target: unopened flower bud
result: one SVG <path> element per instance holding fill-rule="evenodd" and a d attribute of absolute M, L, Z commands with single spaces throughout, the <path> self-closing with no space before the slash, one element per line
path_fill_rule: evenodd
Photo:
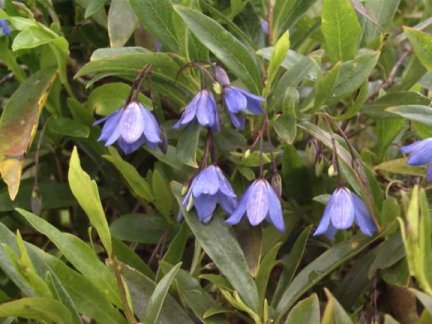
<path fill-rule="evenodd" d="M 280 199 L 282 195 L 282 179 L 279 173 L 274 173 L 271 179 L 271 185 L 274 190 Z"/>
<path fill-rule="evenodd" d="M 331 177 L 335 175 L 336 174 L 335 169 L 333 164 L 331 164 L 328 169 L 328 176 Z"/>
<path fill-rule="evenodd" d="M 223 87 L 228 86 L 230 85 L 230 81 L 228 76 L 225 70 L 219 66 L 216 65 L 214 69 L 214 74 L 216 81 L 218 81 Z"/>

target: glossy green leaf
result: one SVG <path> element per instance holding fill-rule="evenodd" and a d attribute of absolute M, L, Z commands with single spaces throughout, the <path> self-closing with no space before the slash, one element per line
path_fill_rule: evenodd
<path fill-rule="evenodd" d="M 289 31 L 286 31 L 278 40 L 275 46 L 271 56 L 268 68 L 268 85 L 272 84 L 275 78 L 280 66 L 284 59 L 288 51 L 290 45 L 289 36 Z"/>
<path fill-rule="evenodd" d="M 295 324 L 299 323 L 318 324 L 320 323 L 320 309 L 319 300 L 316 294 L 312 294 L 311 296 L 304 299 L 297 303 L 292 309 L 289 313 L 287 318 L 284 324 Z"/>
<path fill-rule="evenodd" d="M 77 237 L 67 233 L 62 233 L 53 226 L 41 218 L 24 210 L 18 209 L 17 210 L 37 231 L 47 236 L 50 240 L 74 266 L 77 269 L 107 296 L 114 304 L 121 305 L 114 276 L 112 272 L 100 261 L 94 251 L 86 244 Z"/>
<path fill-rule="evenodd" d="M 131 164 L 123 160 L 119 154 L 114 148 L 110 147 L 109 149 L 110 155 L 104 155 L 103 157 L 112 163 L 118 170 L 122 175 L 126 181 L 130 188 L 132 192 L 137 198 L 142 199 L 146 201 L 152 201 L 153 197 L 150 185 L 148 183 Z"/>
<path fill-rule="evenodd" d="M 321 20 L 321 29 L 324 36 L 326 51 L 333 62 L 342 61 L 353 59 L 356 54 L 358 46 L 359 38 L 361 34 L 361 28 L 354 10 L 349 0 L 324 0 L 323 4 Z"/>
<path fill-rule="evenodd" d="M 144 314 L 140 319 L 143 323 L 156 323 L 158 319 L 161 309 L 168 291 L 180 268 L 181 264 L 180 262 L 170 270 L 161 280 L 156 286 L 154 291 L 151 296 Z"/>
<path fill-rule="evenodd" d="M 425 32 L 413 29 L 408 27 L 404 27 L 404 31 L 413 47 L 415 53 L 421 63 L 425 66 L 428 71 L 432 71 L 432 35 Z"/>
<path fill-rule="evenodd" d="M 330 292 L 328 289 L 324 289 L 327 296 L 328 300 L 323 316 L 321 324 L 348 324 L 353 322 L 348 314 Z"/>
<path fill-rule="evenodd" d="M 130 5 L 129 0 L 112 0 L 108 13 L 108 29 L 110 40 L 111 47 L 121 47 L 126 43 L 133 33 L 138 23 L 138 20 L 135 14 Z"/>
<path fill-rule="evenodd" d="M 51 132 L 67 136 L 87 138 L 90 133 L 90 128 L 86 125 L 72 119 L 63 117 L 60 117 L 55 119 L 50 120 L 48 128 Z"/>
<path fill-rule="evenodd" d="M 176 206 L 175 200 L 173 196 L 166 178 L 158 169 L 154 169 L 152 177 L 151 185 L 154 199 L 154 204 L 158 211 L 162 214 L 167 217 L 175 212 Z"/>
<path fill-rule="evenodd" d="M 60 302 L 52 299 L 41 297 L 30 297 L 20 299 L 6 303 L 0 305 L 0 317 L 4 317 L 13 316 L 41 321 L 47 321 L 59 324 L 73 324 L 71 315 L 68 309 Z"/>
<path fill-rule="evenodd" d="M 204 225 L 198 219 L 195 214 L 187 212 L 183 207 L 181 210 L 187 223 L 204 250 L 231 284 L 237 291 L 246 304 L 254 311 L 258 314 L 260 308 L 258 300 L 258 295 L 257 288 L 249 272 L 249 269 L 244 255 L 237 241 L 232 234 L 228 225 L 223 222 L 219 217 L 214 217 L 210 223 Z M 181 185 L 172 182 L 172 190 L 178 201 L 180 206 L 182 205 L 182 198 L 180 195 L 181 189 Z"/>
<path fill-rule="evenodd" d="M 370 244 L 380 238 L 385 233 L 383 232 L 371 239 L 360 234 L 351 239 L 338 244 L 329 249 L 311 263 L 306 266 L 294 279 L 291 284 L 287 286 L 276 306 L 276 310 L 278 314 L 277 319 L 280 319 L 289 309 L 303 294 L 317 283 L 344 263 L 359 253 Z"/>
<path fill-rule="evenodd" d="M 188 26 L 190 30 L 204 46 L 208 48 L 221 62 L 229 68 L 231 72 L 241 80 L 249 89 L 258 94 L 262 87 L 260 79 L 260 75 L 256 64 L 255 57 L 236 39 L 218 23 L 212 19 L 195 10 L 181 6 L 174 6 L 175 10 L 183 19 Z"/>
<path fill-rule="evenodd" d="M 86 213 L 97 232 L 108 255 L 111 256 L 112 252 L 112 247 L 111 236 L 102 204 L 100 199 L 99 192 L 96 182 L 90 178 L 90 177 L 82 168 L 78 153 L 75 146 L 71 156 L 68 177 L 70 187 L 72 192 L 82 208 Z"/>
<path fill-rule="evenodd" d="M 194 123 L 193 125 L 189 125 L 182 130 L 180 135 L 178 139 L 176 150 L 178 160 L 183 163 L 194 168 L 199 167 L 196 161 L 196 157 L 198 148 L 200 132 L 200 127 L 198 123 Z"/>
<path fill-rule="evenodd" d="M 428 106 L 416 105 L 403 105 L 405 106 L 400 106 L 388 107 L 385 111 L 390 112 L 400 116 L 406 119 L 423 123 L 428 125 L 432 125 L 432 107 Z"/>
<path fill-rule="evenodd" d="M 281 242 L 273 246 L 264 256 L 261 261 L 259 265 L 255 280 L 257 287 L 259 296 L 260 304 L 264 303 L 267 287 L 271 272 L 273 268 L 277 263 L 276 257 L 279 250 L 281 246 Z"/>

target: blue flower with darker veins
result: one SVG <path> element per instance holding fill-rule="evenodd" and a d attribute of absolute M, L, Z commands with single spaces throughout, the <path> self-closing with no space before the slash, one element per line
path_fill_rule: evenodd
<path fill-rule="evenodd" d="M 196 119 L 201 126 L 210 128 L 214 131 L 220 131 L 220 122 L 217 107 L 216 101 L 212 93 L 207 89 L 202 89 L 192 100 L 186 107 L 180 119 L 173 127 L 173 128 L 177 129 L 186 125 L 190 123 Z"/>
<path fill-rule="evenodd" d="M 138 149 L 144 142 L 150 149 L 155 149 L 163 142 L 160 127 L 155 117 L 140 102 L 132 101 L 125 107 L 121 108 L 107 116 L 93 123 L 94 126 L 99 124 L 105 122 L 100 136 L 97 140 L 105 142 L 105 146 L 110 146 L 116 141 L 121 149 L 126 155 Z"/>
<path fill-rule="evenodd" d="M 252 227 L 258 225 L 265 219 L 276 227 L 280 232 L 284 232 L 285 230 L 281 204 L 279 199 L 274 189 L 266 180 L 261 178 L 254 181 L 245 192 L 236 209 L 225 222 L 232 225 L 239 223 L 245 213 Z"/>
<path fill-rule="evenodd" d="M 218 203 L 227 214 L 232 213 L 237 204 L 237 197 L 232 188 L 229 182 L 223 174 L 220 168 L 216 165 L 210 165 L 198 173 L 198 174 L 193 180 L 183 201 L 183 207 L 189 210 L 193 204 L 195 207 L 196 212 L 201 222 L 206 223 L 210 221 Z M 183 216 L 180 212 L 179 219 Z"/>
<path fill-rule="evenodd" d="M 412 166 L 417 166 L 427 164 L 429 164 L 427 170 L 426 174 L 428 179 L 432 181 L 432 138 L 428 138 L 428 139 L 417 141 L 411 144 L 401 147 L 401 151 L 406 154 L 409 154 L 408 164 Z"/>
<path fill-rule="evenodd" d="M 3 34 L 3 35 L 7 36 L 11 35 L 11 30 L 7 21 L 3 19 L 0 19 L 0 28 Z"/>
<path fill-rule="evenodd" d="M 253 94 L 243 89 L 230 85 L 230 80 L 225 70 L 216 65 L 214 74 L 216 80 L 223 86 L 223 99 L 232 123 L 237 129 L 244 129 L 245 123 L 245 118 L 244 113 L 249 113 L 255 115 L 261 115 L 265 113 L 261 103 L 267 99 Z"/>
<path fill-rule="evenodd" d="M 363 201 L 355 194 L 345 187 L 341 187 L 335 190 L 325 208 L 323 216 L 316 231 L 313 236 L 324 235 L 331 239 L 333 238 L 338 230 L 344 230 L 350 228 L 354 222 L 358 225 L 360 229 L 365 235 L 370 236 L 377 230 L 369 210 Z"/>

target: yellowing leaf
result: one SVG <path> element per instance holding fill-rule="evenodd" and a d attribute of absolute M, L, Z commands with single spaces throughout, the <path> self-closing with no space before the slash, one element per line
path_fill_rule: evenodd
<path fill-rule="evenodd" d="M 6 158 L 0 162 L 0 173 L 5 183 L 7 184 L 10 198 L 14 200 L 18 192 L 22 170 L 22 161 L 19 159 L 10 159 Z"/>

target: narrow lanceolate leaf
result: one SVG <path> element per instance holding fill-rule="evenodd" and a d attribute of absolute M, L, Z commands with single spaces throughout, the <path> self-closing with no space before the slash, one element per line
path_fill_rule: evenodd
<path fill-rule="evenodd" d="M 13 200 L 18 192 L 20 182 L 22 165 L 21 161 L 35 135 L 40 114 L 48 96 L 50 87 L 53 83 L 57 72 L 53 69 L 46 69 L 31 76 L 25 81 L 19 87 L 8 101 L 1 116 L 0 123 L 0 172 L 5 182 L 7 183 L 10 197 Z"/>
<path fill-rule="evenodd" d="M 126 43 L 133 33 L 138 23 L 138 20 L 128 0 L 112 0 L 108 14 L 108 32 L 109 34 L 111 47 L 122 47 Z"/>
<path fill-rule="evenodd" d="M 42 297 L 30 297 L 16 300 L 6 303 L 0 305 L 0 317 L 7 317 L 12 316 L 35 320 L 43 322 L 50 322 L 58 324 L 73 324 L 72 318 L 70 312 L 63 304 L 56 300 Z"/>
<path fill-rule="evenodd" d="M 345 61 L 353 58 L 357 51 L 359 38 L 361 34 L 361 27 L 357 19 L 354 8 L 352 6 L 349 0 L 323 0 L 322 19 L 322 23 L 321 27 L 324 37 L 326 51 L 333 62 L 341 61 Z"/>
<path fill-rule="evenodd" d="M 389 107 L 385 111 L 390 112 L 400 116 L 406 119 L 419 122 L 428 125 L 432 125 L 432 107 L 428 106 L 418 105 L 405 105 L 401 106 L 397 106 Z"/>
<path fill-rule="evenodd" d="M 101 202 L 97 185 L 81 167 L 79 156 L 75 146 L 70 161 L 70 166 L 68 176 L 69 183 L 73 194 L 78 201 L 80 205 L 86 213 L 96 230 L 108 254 L 111 255 L 112 251 L 112 247 L 111 236 L 109 228 Z"/>
<path fill-rule="evenodd" d="M 180 268 L 181 264 L 180 262 L 168 272 L 161 280 L 156 286 L 154 291 L 150 299 L 147 307 L 143 317 L 141 320 L 144 323 L 156 323 L 158 319 L 163 304 L 168 291 Z"/>
<path fill-rule="evenodd" d="M 176 12 L 180 15 L 191 31 L 203 45 L 213 52 L 216 57 L 229 68 L 232 73 L 245 83 L 248 88 L 258 94 L 262 86 L 259 72 L 253 55 L 235 38 L 217 22 L 196 10 L 180 6 L 174 6 Z"/>
<path fill-rule="evenodd" d="M 413 29 L 408 27 L 404 27 L 404 31 L 413 47 L 415 53 L 418 58 L 422 64 L 426 67 L 428 71 L 432 71 L 432 35 L 424 32 Z"/>
<path fill-rule="evenodd" d="M 269 64 L 268 71 L 268 84 L 271 84 L 276 76 L 280 66 L 287 55 L 290 44 L 289 35 L 289 31 L 286 31 L 280 38 L 277 42 L 272 53 Z"/>
<path fill-rule="evenodd" d="M 250 274 L 246 259 L 240 246 L 228 227 L 221 218 L 215 216 L 209 224 L 202 224 L 198 219 L 196 215 L 188 212 L 182 208 L 181 210 L 191 230 L 192 231 L 204 250 L 238 293 L 246 305 L 257 314 L 259 314 L 259 305 L 257 288 Z M 182 204 L 181 189 L 181 185 L 177 183 L 171 183 L 173 191 L 181 207 Z"/>

